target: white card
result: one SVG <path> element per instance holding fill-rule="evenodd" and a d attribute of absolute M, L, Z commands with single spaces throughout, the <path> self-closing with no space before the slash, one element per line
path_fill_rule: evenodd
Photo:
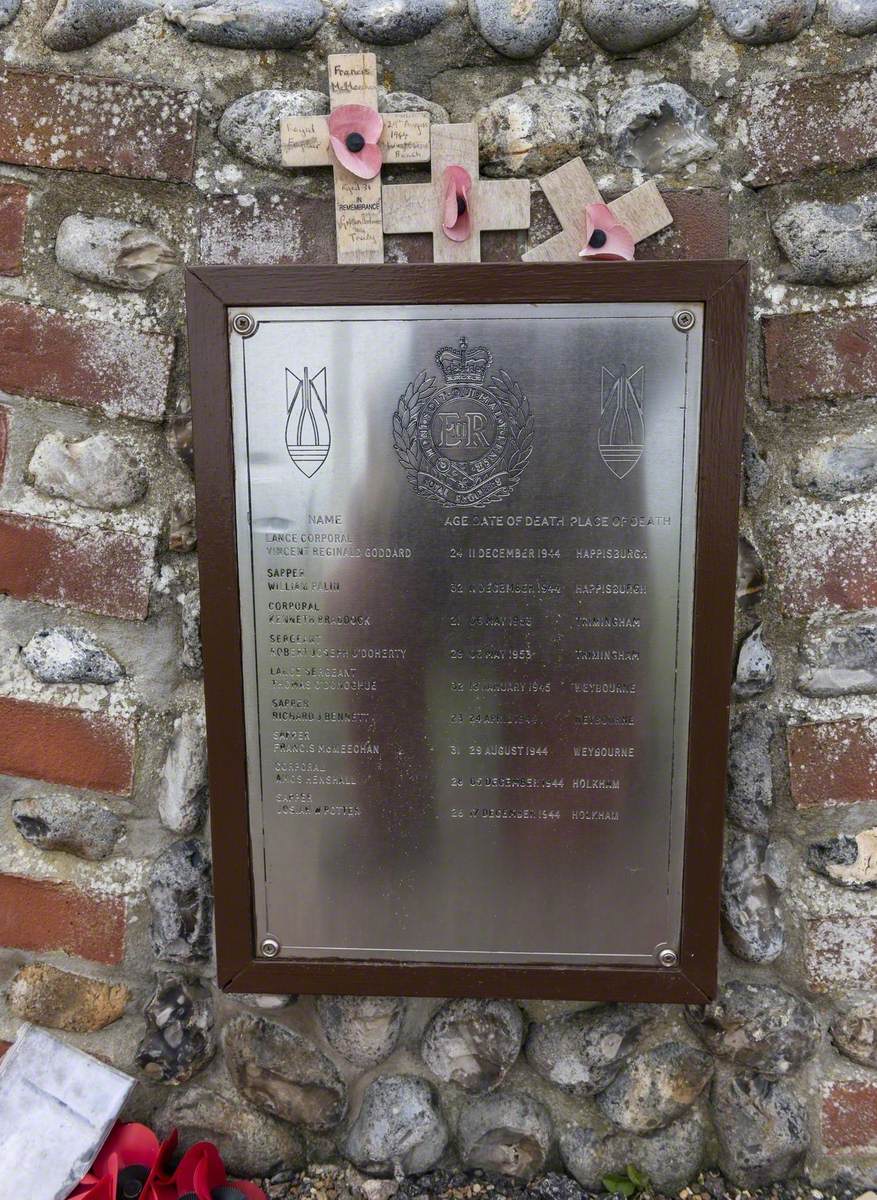
<path fill-rule="evenodd" d="M 15 1189 L 15 1195 L 33 1200 L 63 1200 L 90 1167 L 136 1082 L 132 1078 L 69 1046 L 36 1027 L 25 1025 L 0 1063 L 0 1178 Z"/>

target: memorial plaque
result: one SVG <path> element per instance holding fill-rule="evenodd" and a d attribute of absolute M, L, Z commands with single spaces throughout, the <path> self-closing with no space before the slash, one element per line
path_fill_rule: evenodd
<path fill-rule="evenodd" d="M 740 447 L 745 269 L 741 263 L 460 268 L 199 269 L 189 274 L 195 438 L 220 980 L 236 990 L 526 995 L 699 1000 L 714 984 Z"/>

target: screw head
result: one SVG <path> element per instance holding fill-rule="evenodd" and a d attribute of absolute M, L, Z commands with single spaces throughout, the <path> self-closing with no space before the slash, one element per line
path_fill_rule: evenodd
<path fill-rule="evenodd" d="M 666 968 L 670 968 L 677 965 L 678 959 L 676 952 L 669 947 L 665 947 L 659 952 L 658 957 L 660 965 Z"/>
<path fill-rule="evenodd" d="M 253 317 L 249 313 L 243 312 L 235 315 L 232 320 L 232 329 L 237 333 L 243 337 L 247 337 L 254 333 L 256 328 L 257 324 Z"/>
<path fill-rule="evenodd" d="M 692 329 L 696 322 L 695 314 L 689 310 L 682 309 L 673 314 L 672 321 L 673 325 L 678 331 L 686 332 Z"/>
<path fill-rule="evenodd" d="M 260 947 L 261 956 L 268 958 L 274 958 L 279 954 L 280 948 L 280 944 L 278 940 L 271 935 L 267 935 L 262 941 Z"/>

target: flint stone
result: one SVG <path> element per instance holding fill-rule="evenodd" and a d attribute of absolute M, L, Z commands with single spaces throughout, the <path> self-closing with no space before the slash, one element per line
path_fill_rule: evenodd
<path fill-rule="evenodd" d="M 501 176 L 539 175 L 592 147 L 597 139 L 597 120 L 595 110 L 588 100 L 565 88 L 549 86 L 528 86 L 515 93 L 500 98 L 478 110 L 475 118 L 479 127 L 480 153 L 486 175 Z"/>
<path fill-rule="evenodd" d="M 155 861 L 150 872 L 147 891 L 152 911 L 151 935 L 154 953 L 160 959 L 181 963 L 206 960 L 210 956 L 212 944 L 212 890 L 210 865 L 201 842 L 193 837 L 171 844 Z"/>
<path fill-rule="evenodd" d="M 836 884 L 854 891 L 868 891 L 877 886 L 877 828 L 863 830 L 854 836 L 842 834 L 820 843 L 813 843 L 808 847 L 806 861 L 811 869 Z"/>
<path fill-rule="evenodd" d="M 86 628 L 72 626 L 60 626 L 38 630 L 21 650 L 23 663 L 36 678 L 45 683 L 78 683 L 111 684 L 118 682 L 124 675 L 123 669 L 116 659 L 98 644 Z"/>
<path fill-rule="evenodd" d="M 795 37 L 812 22 L 816 7 L 816 0 L 710 0 L 710 4 L 715 15 L 725 32 L 736 41 L 750 45 L 763 45 L 786 41 Z"/>
<path fill-rule="evenodd" d="M 270 1178 L 280 1170 L 294 1169 L 305 1165 L 305 1153 L 300 1134 L 290 1125 L 267 1115 L 243 1101 L 239 1095 L 232 1099 L 196 1084 L 176 1095 L 164 1106 L 158 1119 L 158 1127 L 164 1137 L 175 1127 L 184 1146 L 206 1139 L 216 1145 L 229 1174 L 249 1178 Z"/>
<path fill-rule="evenodd" d="M 606 131 L 616 156 L 626 165 L 639 168 L 650 173 L 671 172 L 713 155 L 718 147 L 710 134 L 708 114 L 702 105 L 679 85 L 665 82 L 632 87 L 626 90 L 610 109 L 606 123 Z"/>
<path fill-rule="evenodd" d="M 688 1110 L 709 1082 L 713 1069 L 712 1059 L 704 1052 L 679 1042 L 665 1042 L 637 1056 L 625 1065 L 608 1087 L 596 1096 L 595 1103 L 602 1114 L 616 1126 L 629 1133 L 646 1134 L 664 1127 Z"/>
<path fill-rule="evenodd" d="M 716 1075 L 712 1091 L 712 1105 L 719 1145 L 718 1165 L 728 1180 L 740 1187 L 762 1186 L 794 1176 L 800 1168 L 809 1147 L 810 1137 L 806 1107 L 795 1095 L 787 1081 L 772 1081 L 761 1075 L 746 1075 L 720 1070 Z"/>
<path fill-rule="evenodd" d="M 183 646 L 181 660 L 185 668 L 197 674 L 203 670 L 203 660 L 200 623 L 201 612 L 199 588 L 196 588 L 180 596 L 179 600 L 181 607 L 181 631 Z"/>
<path fill-rule="evenodd" d="M 297 1000 L 297 995 L 287 994 L 267 994 L 235 993 L 234 998 L 237 1002 L 264 1010 L 274 1010 L 289 1006 Z"/>
<path fill-rule="evenodd" d="M 282 170 L 281 123 L 283 119 L 301 116 L 322 115 L 328 113 L 329 105 L 327 95 L 311 90 L 287 91 L 275 89 L 266 89 L 245 95 L 230 104 L 224 111 L 217 128 L 217 136 L 222 144 L 234 154 L 257 166 L 272 170 Z"/>
<path fill-rule="evenodd" d="M 726 945 L 738 957 L 748 962 L 765 963 L 774 961 L 783 950 L 785 941 L 784 921 L 779 901 L 779 887 L 772 875 L 766 837 L 751 833 L 733 833 L 727 845 L 722 885 L 722 931 Z"/>
<path fill-rule="evenodd" d="M 310 40 L 325 20 L 326 12 L 320 0 L 168 0 L 163 12 L 167 20 L 181 27 L 189 40 L 212 45 L 240 49 L 292 49 Z"/>
<path fill-rule="evenodd" d="M 526 59 L 541 53 L 559 37 L 562 24 L 562 12 L 559 0 L 529 0 L 525 5 L 512 0 L 469 0 L 469 15 L 475 27 L 492 48 L 506 57 L 514 59 Z"/>
<path fill-rule="evenodd" d="M 778 985 L 730 981 L 722 987 L 716 1000 L 704 1006 L 690 1006 L 685 1010 L 688 1022 L 711 1053 L 729 1062 L 733 1067 L 756 1071 L 770 1078 L 779 1078 L 795 1070 L 815 1054 L 821 1039 L 821 1026 L 815 1011 L 808 1002 Z"/>
<path fill-rule="evenodd" d="M 728 818 L 734 825 L 745 831 L 760 834 L 768 833 L 769 814 L 773 804 L 772 769 L 770 751 L 773 735 L 773 726 L 764 709 L 748 706 L 736 712 L 732 720 L 730 734 L 726 809 Z"/>
<path fill-rule="evenodd" d="M 763 626 L 759 624 L 743 641 L 739 649 L 733 691 L 736 699 L 749 699 L 764 692 L 775 682 L 776 672 L 772 651 L 763 641 Z"/>
<path fill-rule="evenodd" d="M 323 995 L 316 998 L 317 1013 L 328 1043 L 346 1060 L 360 1067 L 371 1067 L 385 1060 L 397 1046 L 401 1033 L 407 1007 L 405 999 L 393 997 L 372 997 Z"/>
<path fill-rule="evenodd" d="M 769 469 L 764 459 L 761 455 L 756 441 L 752 434 L 747 431 L 744 435 L 743 442 L 743 462 L 744 500 L 747 507 L 756 503 L 763 491 L 769 479 Z"/>
<path fill-rule="evenodd" d="M 96 1032 L 121 1019 L 131 998 L 129 990 L 123 985 L 109 983 L 59 969 L 45 962 L 33 962 L 22 967 L 13 978 L 6 995 L 8 1009 L 22 1020 L 45 1027 L 76 1033 Z"/>
<path fill-rule="evenodd" d="M 772 222 L 773 231 L 789 265 L 783 273 L 790 281 L 811 284 L 846 285 L 861 282 L 871 277 L 877 270 L 877 202 L 863 200 L 857 203 L 833 204 L 815 201 L 796 203 Z"/>
<path fill-rule="evenodd" d="M 21 0 L 0 0 L 0 29 L 9 25 L 17 15 L 20 10 L 21 4 Z"/>
<path fill-rule="evenodd" d="M 88 861 L 102 861 L 109 857 L 126 830 L 124 822 L 110 810 L 95 802 L 75 796 L 46 795 L 16 799 L 12 805 L 12 818 L 17 830 L 24 839 L 41 850 L 67 852 Z"/>
<path fill-rule="evenodd" d="M 337 1125 L 344 1117 L 347 1105 L 346 1086 L 331 1061 L 306 1039 L 292 1029 L 251 1013 L 237 1015 L 225 1028 L 223 1038 L 226 1062 L 234 1084 L 256 1107 L 282 1119 L 314 1131 L 324 1131 Z"/>
<path fill-rule="evenodd" d="M 877 0 L 828 0 L 826 13 L 829 24 L 839 31 L 851 36 L 863 36 L 877 31 Z"/>
<path fill-rule="evenodd" d="M 215 1052 L 213 1004 L 208 989 L 176 975 L 159 981 L 145 1009 L 146 1033 L 136 1052 L 135 1063 L 149 1081 L 178 1085 L 186 1082 L 210 1061 Z"/>
<path fill-rule="evenodd" d="M 192 834 L 202 823 L 206 813 L 208 791 L 206 737 L 203 712 L 184 712 L 175 720 L 173 737 L 160 777 L 158 804 L 159 815 L 163 825 L 175 833 Z"/>
<path fill-rule="evenodd" d="M 129 506 L 142 498 L 148 488 L 148 475 L 140 459 L 118 439 L 102 433 L 75 442 L 59 430 L 45 435 L 34 449 L 25 478 L 39 491 L 50 497 L 66 499 L 81 506 L 109 511 Z"/>
<path fill-rule="evenodd" d="M 185 553 L 194 549 L 197 543 L 197 536 L 195 524 L 195 503 L 192 497 L 188 496 L 182 499 L 174 501 L 170 515 L 168 537 L 168 548 L 172 551 L 178 553 Z"/>
<path fill-rule="evenodd" d="M 802 456 L 794 475 L 794 482 L 800 489 L 820 498 L 832 500 L 851 493 L 869 490 L 877 486 L 877 429 L 871 428 L 849 435 L 828 439 L 813 446 Z"/>
<path fill-rule="evenodd" d="M 399 91 L 389 92 L 379 89 L 379 108 L 381 112 L 405 113 L 410 112 L 428 112 L 431 123 L 448 123 L 450 118 L 447 110 L 441 105 L 412 93 Z"/>
<path fill-rule="evenodd" d="M 175 266 L 174 252 L 167 243 L 151 230 L 125 221 L 104 217 L 91 218 L 77 212 L 61 221 L 56 237 L 55 252 L 57 263 L 65 270 L 83 279 L 119 289 L 145 290 L 157 279 Z"/>
<path fill-rule="evenodd" d="M 448 1130 L 433 1090 L 426 1080 L 414 1076 L 386 1075 L 373 1080 L 366 1090 L 359 1113 L 341 1147 L 342 1153 L 360 1169 L 370 1175 L 393 1176 L 399 1172 L 409 1175 L 421 1174 L 435 1165 L 443 1154 L 448 1142 Z"/>
<path fill-rule="evenodd" d="M 866 1002 L 836 1017 L 830 1027 L 830 1035 L 839 1052 L 852 1061 L 868 1068 L 877 1068 L 877 1003 Z"/>
<path fill-rule="evenodd" d="M 877 611 L 870 610 L 814 622 L 809 626 L 801 648 L 801 656 L 805 665 L 796 682 L 797 689 L 805 694 L 820 697 L 877 692 Z"/>
<path fill-rule="evenodd" d="M 765 585 L 765 574 L 762 560 L 758 552 L 749 539 L 741 535 L 738 540 L 738 553 L 736 583 L 736 597 L 738 605 L 742 608 L 749 608 L 760 600 Z"/>
<path fill-rule="evenodd" d="M 435 1013 L 425 1031 L 421 1046 L 423 1060 L 437 1078 L 445 1082 L 453 1082 L 471 1092 L 488 1091 L 498 1086 L 520 1054 L 524 1035 L 524 1022 L 520 1007 L 509 1001 L 473 999 L 462 999 L 449 1001 Z"/>
<path fill-rule="evenodd" d="M 642 1009 L 631 1006 L 602 1005 L 560 1016 L 532 1027 L 525 1046 L 525 1054 L 530 1064 L 541 1076 L 570 1094 L 580 1097 L 591 1096 L 608 1086 L 628 1060 L 635 1049 L 647 1019 Z"/>
<path fill-rule="evenodd" d="M 614 53 L 628 53 L 665 41 L 682 31 L 696 19 L 699 9 L 699 0 L 581 0 L 581 19 L 586 32 L 602 48 Z"/>
<path fill-rule="evenodd" d="M 348 0 L 346 7 L 340 14 L 340 21 L 345 28 L 362 42 L 381 45 L 396 45 L 412 42 L 428 33 L 449 15 L 451 8 L 450 0 Z"/>
<path fill-rule="evenodd" d="M 604 1191 L 602 1180 L 606 1175 L 623 1173 L 628 1164 L 633 1163 L 649 1178 L 653 1187 L 668 1194 L 676 1191 L 696 1177 L 703 1162 L 707 1136 L 707 1123 L 696 1106 L 680 1119 L 651 1134 L 641 1137 L 620 1133 L 608 1133 L 572 1126 L 561 1132 L 559 1142 L 562 1159 L 568 1171 L 589 1192 Z"/>
<path fill-rule="evenodd" d="M 553 1140 L 551 1119 L 545 1106 L 525 1093 L 510 1091 L 500 1091 L 488 1096 L 473 1099 L 462 1109 L 458 1123 L 458 1139 L 462 1161 L 465 1167 L 528 1180 L 543 1168 Z"/>
<path fill-rule="evenodd" d="M 43 41 L 50 48 L 57 51 L 69 51 L 83 49 L 95 44 L 111 34 L 132 26 L 142 16 L 160 9 L 162 0 L 59 0 L 42 32 Z"/>

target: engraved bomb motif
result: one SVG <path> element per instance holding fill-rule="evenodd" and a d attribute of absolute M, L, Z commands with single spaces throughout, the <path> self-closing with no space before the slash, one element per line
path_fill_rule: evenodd
<path fill-rule="evenodd" d="M 301 473 L 310 478 L 318 471 L 327 458 L 331 443 L 331 435 L 327 407 L 327 379 L 325 366 L 315 375 L 311 376 L 306 366 L 301 377 L 287 368 L 285 372 L 287 416 L 286 431 L 286 441 L 288 452 L 293 463 Z"/>
<path fill-rule="evenodd" d="M 532 454 L 534 422 L 528 398 L 504 370 L 485 380 L 494 358 L 488 347 L 470 348 L 466 337 L 460 339 L 459 348 L 442 347 L 434 357 L 446 380 L 442 387 L 424 370 L 410 383 L 400 398 L 393 420 L 394 447 L 411 485 L 417 493 L 446 507 L 482 507 L 510 496 Z"/>
<path fill-rule="evenodd" d="M 618 479 L 622 479 L 632 471 L 639 461 L 644 449 L 643 397 L 644 387 L 644 366 L 629 375 L 623 363 L 619 374 L 615 375 L 604 366 L 601 370 L 601 417 L 598 433 L 598 447 L 603 462 Z"/>

